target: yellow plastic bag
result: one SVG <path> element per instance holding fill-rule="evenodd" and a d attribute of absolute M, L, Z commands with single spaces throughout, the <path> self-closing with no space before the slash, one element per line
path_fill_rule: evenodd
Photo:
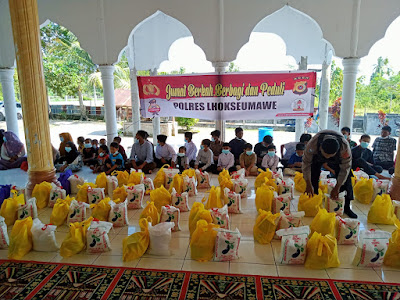
<path fill-rule="evenodd" d="M 324 236 L 319 233 L 314 232 L 311 237 L 307 243 L 307 254 L 305 262 L 305 267 L 311 269 L 321 269 L 339 267 L 340 263 L 338 256 L 337 240 L 332 236 L 328 234 Z"/>
<path fill-rule="evenodd" d="M 133 234 L 123 239 L 123 261 L 126 262 L 134 260 L 141 257 L 146 251 L 149 246 L 150 238 L 148 229 L 148 225 L 149 221 L 145 218 L 141 218 L 139 221 L 139 225 L 142 230 Z"/>
<path fill-rule="evenodd" d="M 391 200 L 390 195 L 387 194 L 377 195 L 368 212 L 368 223 L 381 224 L 385 224 L 390 225 L 394 224 L 396 217 L 394 214 L 394 207 Z"/>
<path fill-rule="evenodd" d="M 95 183 L 98 188 L 103 188 L 105 189 L 105 193 L 106 195 L 108 194 L 107 181 L 107 175 L 103 172 L 98 175 L 97 175 Z"/>
<path fill-rule="evenodd" d="M 113 192 L 113 198 L 114 202 L 121 202 L 125 201 L 127 197 L 127 193 L 125 188 L 124 186 L 116 188 Z M 115 201 L 118 199 L 119 199 L 119 201 Z"/>
<path fill-rule="evenodd" d="M 176 188 L 175 189 L 178 194 L 181 194 L 183 191 L 183 175 L 179 174 L 175 174 L 169 188 L 169 193 L 172 193 L 172 188 Z"/>
<path fill-rule="evenodd" d="M 142 183 L 142 182 L 144 178 L 144 174 L 143 172 L 139 172 L 131 171 L 131 172 L 128 179 L 128 183 L 134 184 L 134 185 Z"/>
<path fill-rule="evenodd" d="M 261 209 L 265 211 L 271 211 L 272 207 L 272 203 L 274 198 L 274 192 L 273 188 L 265 184 L 261 186 L 256 190 L 256 194 L 255 203 L 257 211 Z"/>
<path fill-rule="evenodd" d="M 111 207 L 109 203 L 110 199 L 111 198 L 107 197 L 96 204 L 91 204 L 90 207 L 92 209 L 92 213 L 91 215 L 92 217 L 101 221 L 108 221 L 108 218 Z"/>
<path fill-rule="evenodd" d="M 64 239 L 60 248 L 60 255 L 63 257 L 69 257 L 79 253 L 85 249 L 86 243 L 86 231 L 88 226 L 84 226 L 85 222 L 78 222 L 69 224 L 69 231 L 65 239 Z"/>
<path fill-rule="evenodd" d="M 305 212 L 305 216 L 309 217 L 313 217 L 316 216 L 320 208 L 322 208 L 322 194 L 314 194 L 314 196 L 311 196 L 305 193 L 303 193 L 299 198 L 298 207 L 298 211 L 303 211 Z"/>
<path fill-rule="evenodd" d="M 4 200 L 1 206 L 0 213 L 1 216 L 5 218 L 5 222 L 7 226 L 12 226 L 18 218 L 17 214 L 18 212 L 19 205 L 25 205 L 24 194 L 22 194 L 18 196 L 14 196 L 13 198 L 8 198 Z"/>
<path fill-rule="evenodd" d="M 147 206 L 145 207 L 140 215 L 140 219 L 144 218 L 148 220 L 152 223 L 152 227 L 153 226 L 158 224 L 160 219 L 160 215 L 153 201 L 149 202 L 147 200 Z M 151 220 L 149 218 L 150 216 Z"/>
<path fill-rule="evenodd" d="M 191 168 L 189 169 L 187 169 L 182 172 L 182 176 L 184 177 L 185 176 L 197 178 L 196 177 L 195 169 Z"/>
<path fill-rule="evenodd" d="M 196 228 L 191 237 L 190 245 L 191 249 L 191 258 L 198 261 L 208 261 L 212 259 L 214 254 L 215 243 L 216 237 L 218 232 L 213 229 L 215 228 L 219 228 L 219 225 L 212 224 L 204 220 L 199 220 L 196 224 Z"/>
<path fill-rule="evenodd" d="M 52 188 L 52 185 L 48 182 L 45 181 L 39 184 L 36 184 L 32 192 L 32 197 L 36 198 L 36 200 L 37 208 L 41 209 L 47 207 L 48 205 L 49 200 L 50 196 L 50 192 Z"/>
<path fill-rule="evenodd" d="M 32 218 L 30 216 L 22 220 L 17 220 L 14 225 L 11 232 L 10 237 L 10 242 L 8 252 L 8 258 L 10 259 L 19 260 L 23 258 L 27 253 L 29 253 L 33 246 L 31 229 L 33 222 Z"/>
<path fill-rule="evenodd" d="M 220 181 L 220 178 L 218 178 L 221 190 L 223 191 L 226 187 L 227 188 L 232 191 L 233 189 L 233 182 L 230 178 L 224 177 L 222 177 Z"/>
<path fill-rule="evenodd" d="M 127 171 L 115 171 L 110 175 L 112 175 L 116 176 L 118 181 L 118 185 L 119 187 L 123 187 L 123 186 L 128 184 L 129 174 Z"/>
<path fill-rule="evenodd" d="M 52 211 L 50 218 L 50 223 L 54 225 L 59 226 L 63 225 L 65 223 L 68 216 L 70 204 L 71 203 L 67 200 L 61 199 L 57 199 Z"/>
<path fill-rule="evenodd" d="M 274 214 L 273 214 L 269 211 L 265 211 L 261 209 L 260 208 L 258 217 L 256 219 L 255 224 L 253 228 L 253 234 L 254 238 L 257 242 L 261 244 L 265 244 L 270 243 L 273 238 L 275 234 L 276 226 L 276 222 L 280 215 L 280 213 Z"/>
<path fill-rule="evenodd" d="M 396 268 L 400 268 L 400 221 L 396 219 L 395 221 L 395 225 L 397 229 L 393 231 L 391 238 L 390 237 L 388 248 L 385 254 L 384 259 L 384 265 Z"/>
<path fill-rule="evenodd" d="M 329 234 L 333 236 L 336 236 L 335 232 L 336 218 L 336 214 L 334 213 L 328 213 L 326 209 L 319 209 L 319 211 L 312 221 L 311 226 L 310 224 L 311 233 L 317 232 L 323 234 L 321 235 L 325 235 Z"/>
<path fill-rule="evenodd" d="M 221 188 L 219 187 L 212 186 L 210 190 L 209 192 L 208 190 L 209 195 L 207 201 L 205 196 L 202 200 L 203 203 L 206 202 L 205 207 L 205 209 L 220 208 L 221 208 L 224 206 L 224 202 L 222 198 L 221 200 Z"/>
<path fill-rule="evenodd" d="M 265 169 L 267 170 L 265 171 L 261 169 L 258 169 L 258 170 L 260 173 L 256 178 L 254 186 L 255 186 L 255 189 L 257 189 L 265 183 L 265 178 L 270 179 L 272 179 L 272 173 L 269 169 Z"/>
<path fill-rule="evenodd" d="M 189 227 L 190 235 L 192 235 L 196 228 L 198 220 L 204 220 L 208 223 L 212 223 L 212 219 L 210 211 L 205 209 L 203 204 L 199 202 L 195 202 L 193 205 L 189 215 Z"/>
<path fill-rule="evenodd" d="M 172 204 L 172 200 L 171 195 L 167 189 L 162 185 L 160 185 L 162 186 L 151 191 L 150 192 L 150 201 L 154 202 L 155 207 L 156 207 L 159 214 L 161 214 L 161 207 L 164 206 L 170 205 Z"/>
<path fill-rule="evenodd" d="M 306 191 L 306 182 L 304 178 L 303 177 L 303 173 L 297 172 L 296 171 L 294 179 L 295 187 L 295 188 L 298 192 L 303 193 Z"/>
<path fill-rule="evenodd" d="M 157 173 L 155 179 L 154 177 L 153 183 L 156 190 L 158 188 L 165 184 L 165 180 L 166 176 L 164 170 L 164 168 L 168 168 L 171 167 L 167 164 L 166 164 L 162 166 Z"/>
<path fill-rule="evenodd" d="M 323 195 L 328 194 L 328 185 L 326 184 L 322 184 L 320 180 L 319 185 L 319 190 L 322 192 L 319 192 L 319 193 L 323 192 L 322 193 Z"/>
<path fill-rule="evenodd" d="M 82 202 L 88 203 L 88 197 L 87 192 L 89 185 L 91 188 L 95 188 L 97 187 L 96 184 L 88 182 L 86 182 L 82 185 L 78 185 L 79 190 L 76 196 L 76 200 Z"/>
<path fill-rule="evenodd" d="M 354 193 L 355 199 L 364 204 L 369 204 L 371 201 L 374 193 L 373 182 L 373 178 L 369 179 L 361 178 L 354 186 L 353 191 L 354 189 Z"/>

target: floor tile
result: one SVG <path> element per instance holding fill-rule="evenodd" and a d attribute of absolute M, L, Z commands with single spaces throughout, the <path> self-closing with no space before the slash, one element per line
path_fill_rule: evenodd
<path fill-rule="evenodd" d="M 183 265 L 182 270 L 186 271 L 203 272 L 208 272 L 225 273 L 229 273 L 229 262 L 215 262 L 211 261 L 207 262 L 200 262 L 193 260 L 185 260 Z"/>
<path fill-rule="evenodd" d="M 231 261 L 230 264 L 230 268 L 229 272 L 232 274 L 244 274 L 253 275 L 272 276 L 277 276 L 277 270 L 275 265 L 256 264 L 250 263 L 239 263 L 235 261 Z"/>
<path fill-rule="evenodd" d="M 400 284 L 400 272 L 396 271 L 384 270 L 380 270 L 382 271 L 377 271 L 378 276 L 385 282 L 390 283 L 396 283 Z"/>
<path fill-rule="evenodd" d="M 154 258 L 142 257 L 137 265 L 137 268 L 151 269 L 170 270 L 181 270 L 184 260 L 182 259 L 162 259 Z"/>
<path fill-rule="evenodd" d="M 319 270 L 315 270 L 307 269 L 302 265 L 277 265 L 278 276 L 283 277 L 305 278 L 316 278 L 327 279 L 329 278 L 327 273 L 325 269 Z"/>
<path fill-rule="evenodd" d="M 51 262 L 52 262 L 57 255 L 57 252 L 46 252 L 30 251 L 29 253 L 24 256 L 22 260 L 32 261 Z"/>
<path fill-rule="evenodd" d="M 63 257 L 62 257 L 58 252 L 54 258 L 53 258 L 52 262 L 66 263 L 77 264 L 82 264 L 89 265 L 93 264 L 96 259 L 97 259 L 99 255 L 97 254 L 89 255 L 91 254 L 84 254 L 80 253 L 70 257 L 65 258 Z"/>
<path fill-rule="evenodd" d="M 108 256 L 101 254 L 93 263 L 94 265 L 105 266 L 113 266 L 124 267 L 135 268 L 139 262 L 140 258 L 129 262 L 123 262 L 123 260 L 121 254 L 120 256 L 116 255 Z"/>
<path fill-rule="evenodd" d="M 369 269 L 345 269 L 333 268 L 331 269 L 327 269 L 328 276 L 332 279 L 345 280 L 364 281 L 381 282 L 382 280 L 375 271 L 375 270 L 371 268 Z"/>
<path fill-rule="evenodd" d="M 248 241 L 241 241 L 239 248 L 239 258 L 237 262 L 246 263 L 250 263 L 271 264 L 275 264 L 271 245 L 267 244 L 263 245 L 256 242 Z"/>

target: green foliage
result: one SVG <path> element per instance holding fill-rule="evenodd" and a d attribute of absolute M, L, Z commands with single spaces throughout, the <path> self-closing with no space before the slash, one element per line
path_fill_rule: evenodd
<path fill-rule="evenodd" d="M 230 62 L 229 66 L 228 67 L 228 72 L 239 72 L 240 70 L 238 66 L 233 63 L 235 62 Z"/>
<path fill-rule="evenodd" d="M 177 117 L 176 120 L 179 126 L 184 127 L 185 130 L 188 131 L 192 129 L 195 125 L 196 124 L 198 123 L 199 119 L 187 118 L 181 117 Z"/>

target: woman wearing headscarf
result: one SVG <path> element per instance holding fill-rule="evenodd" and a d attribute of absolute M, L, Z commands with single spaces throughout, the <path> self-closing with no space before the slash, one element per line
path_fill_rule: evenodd
<path fill-rule="evenodd" d="M 59 172 L 63 172 L 68 169 L 74 172 L 79 171 L 82 167 L 83 166 L 81 154 L 80 153 L 73 142 L 70 141 L 65 144 L 64 151 L 65 149 L 65 155 L 60 156 L 60 158 L 56 160 L 55 167 L 58 173 Z"/>
<path fill-rule="evenodd" d="M 70 134 L 71 133 L 62 133 L 59 135 L 61 143 L 60 144 L 59 151 L 61 156 L 65 156 L 66 152 L 65 151 L 65 147 L 67 142 L 73 142 L 72 137 Z"/>
<path fill-rule="evenodd" d="M 27 158 L 25 155 L 25 149 L 23 143 L 19 139 L 13 132 L 8 131 L 3 133 L 3 143 L 1 149 L 0 170 L 6 170 L 15 168 L 19 168 L 23 162 L 27 160 Z"/>

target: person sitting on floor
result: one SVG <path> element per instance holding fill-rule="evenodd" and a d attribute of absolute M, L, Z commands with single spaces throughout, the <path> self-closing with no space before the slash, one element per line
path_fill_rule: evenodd
<path fill-rule="evenodd" d="M 70 171 L 75 172 L 80 171 L 83 165 L 81 154 L 77 149 L 74 143 L 70 141 L 66 143 L 65 148 L 65 155 L 60 157 L 56 162 L 55 167 L 58 173 L 59 172 L 63 172 L 67 170 L 72 170 Z"/>
<path fill-rule="evenodd" d="M 188 158 L 186 155 L 186 150 L 185 146 L 181 146 L 180 148 L 179 146 L 179 151 L 177 154 L 176 160 L 175 163 L 175 167 L 177 167 L 181 173 L 185 170 L 189 168 L 189 163 Z"/>
<path fill-rule="evenodd" d="M 221 132 L 219 130 L 215 130 L 211 132 L 212 139 L 211 137 L 211 141 L 210 148 L 212 150 L 214 157 L 213 156 L 214 164 L 217 165 L 219 156 L 222 153 L 223 143 L 220 139 Z"/>
<path fill-rule="evenodd" d="M 288 163 L 288 161 L 290 158 L 295 152 L 296 146 L 298 143 L 299 142 L 291 142 L 281 145 L 281 155 L 282 159 L 281 161 L 282 165 L 286 168 Z M 300 143 L 307 145 L 308 141 L 310 141 L 312 137 L 311 134 L 307 134 L 305 133 L 301 135 L 300 139 Z"/>
<path fill-rule="evenodd" d="M 200 149 L 198 152 L 195 163 L 194 165 L 195 169 L 199 169 L 203 171 L 212 172 L 214 167 L 213 158 L 213 153 L 209 147 L 210 147 L 211 141 L 208 139 L 204 139 L 201 144 Z"/>
<path fill-rule="evenodd" d="M 229 145 L 231 149 L 231 151 L 235 158 L 235 165 L 240 165 L 240 160 L 239 158 L 243 152 L 247 143 L 243 138 L 243 129 L 239 127 L 235 129 L 235 135 L 236 137 L 229 142 Z"/>
<path fill-rule="evenodd" d="M 244 169 L 245 169 L 245 175 L 248 176 L 257 176 L 258 172 L 256 164 L 257 158 L 256 154 L 252 151 L 253 147 L 250 143 L 246 143 L 244 147 L 243 153 L 239 156 L 239 159 L 240 165 L 237 165 L 237 170 Z"/>
<path fill-rule="evenodd" d="M 350 135 L 351 137 L 351 129 L 348 127 L 343 127 L 341 130 L 341 132 L 348 142 L 349 142 L 350 148 L 352 148 L 358 145 L 357 144 L 357 143 L 351 140 Z"/>
<path fill-rule="evenodd" d="M 380 179 L 391 179 L 380 174 L 384 169 L 380 166 L 374 164 L 372 151 L 368 149 L 369 144 L 371 139 L 369 135 L 365 134 L 360 137 L 360 145 L 355 147 L 351 150 L 352 154 L 352 169 L 355 170 L 358 168 L 362 169 L 366 173 L 371 176 L 373 175 Z"/>
<path fill-rule="evenodd" d="M 1 149 L 0 170 L 5 170 L 17 168 L 20 168 L 23 162 L 27 161 L 27 157 L 25 155 L 25 148 L 23 144 L 19 139 L 14 133 L 10 131 L 3 132 L 3 143 Z"/>
<path fill-rule="evenodd" d="M 85 139 L 83 136 L 81 136 L 77 138 L 78 151 L 82 154 L 84 149 L 84 145 Z"/>
<path fill-rule="evenodd" d="M 270 169 L 272 172 L 276 172 L 279 162 L 279 158 L 276 154 L 276 147 L 272 144 L 270 145 L 269 145 L 267 149 L 268 151 L 266 155 L 264 155 L 261 166 L 266 170 L 266 169 Z"/>
<path fill-rule="evenodd" d="M 107 171 L 105 172 L 107 175 L 111 175 L 113 171 L 123 171 L 125 166 L 124 165 L 124 161 L 122 156 L 119 152 L 119 144 L 116 142 L 112 142 L 110 145 L 110 151 L 109 158 L 106 162 L 106 167 Z"/>
<path fill-rule="evenodd" d="M 69 142 L 73 142 L 73 141 L 72 137 L 70 133 L 64 132 L 59 134 L 60 143 L 59 150 L 60 156 L 65 156 L 66 154 L 65 147 L 68 141 Z"/>
<path fill-rule="evenodd" d="M 145 139 L 148 137 L 147 131 L 139 130 L 136 134 L 136 138 L 135 142 L 132 146 L 130 161 L 131 166 L 136 170 L 142 170 L 146 174 L 152 173 L 152 171 L 156 166 L 153 155 L 154 151 L 152 143 Z"/>
<path fill-rule="evenodd" d="M 97 139 L 92 139 L 92 146 L 95 151 L 96 155 L 97 158 L 99 151 L 99 143 Z"/>
<path fill-rule="evenodd" d="M 273 142 L 273 137 L 269 135 L 265 135 L 267 136 L 264 136 L 263 141 L 256 144 L 254 148 L 254 152 L 256 153 L 257 157 L 257 166 L 260 168 L 264 157 L 268 152 L 268 146 L 272 144 Z"/>
<path fill-rule="evenodd" d="M 97 163 L 93 166 L 90 168 L 94 171 L 92 172 L 95 173 L 105 172 L 105 163 L 108 159 L 109 161 L 109 151 L 107 146 L 105 145 L 100 145 L 99 149 L 99 153 L 97 159 L 96 158 Z"/>
<path fill-rule="evenodd" d="M 95 159 L 96 155 L 96 151 L 94 150 L 92 146 L 92 142 L 90 138 L 86 138 L 84 144 L 84 149 L 82 154 L 82 158 L 84 165 L 88 165 L 90 166 L 95 164 L 96 163 Z"/>
<path fill-rule="evenodd" d="M 125 163 L 127 161 L 127 157 L 126 152 L 124 148 L 121 144 L 121 137 L 117 136 L 115 138 L 114 136 L 113 142 L 119 143 L 118 144 L 119 146 L 118 151 L 122 156 Z"/>
<path fill-rule="evenodd" d="M 106 139 L 102 138 L 101 140 L 100 138 L 99 144 L 102 145 L 107 145 L 107 143 Z"/>
<path fill-rule="evenodd" d="M 157 167 L 161 168 L 164 164 L 168 164 L 173 168 L 175 167 L 176 153 L 172 146 L 166 143 L 167 137 L 166 135 L 157 135 L 157 139 L 158 143 L 156 147 L 155 154 L 155 161 L 157 165 Z"/>
<path fill-rule="evenodd" d="M 185 137 L 185 141 L 186 155 L 188 157 L 189 163 L 190 166 L 193 167 L 196 159 L 197 149 L 196 145 L 192 142 L 193 134 L 192 132 L 185 132 L 184 137 Z"/>
<path fill-rule="evenodd" d="M 380 166 L 384 169 L 389 171 L 389 175 L 394 173 L 394 152 L 396 149 L 396 139 L 390 137 L 391 131 L 391 126 L 383 126 L 381 132 L 381 137 L 377 137 L 374 142 L 372 146 L 373 150 L 373 156 L 374 164 Z"/>
<path fill-rule="evenodd" d="M 303 143 L 298 143 L 296 146 L 296 151 L 291 157 L 288 162 L 288 168 L 293 169 L 293 170 L 298 172 L 302 172 L 302 158 L 304 154 L 305 146 Z"/>
<path fill-rule="evenodd" d="M 218 174 L 224 169 L 225 169 L 229 171 L 229 173 L 232 173 L 236 171 L 236 169 L 235 164 L 234 166 L 235 160 L 234 155 L 230 152 L 230 148 L 229 143 L 223 143 L 222 152 L 219 156 L 217 164 L 217 168 L 215 172 L 213 173 Z"/>

